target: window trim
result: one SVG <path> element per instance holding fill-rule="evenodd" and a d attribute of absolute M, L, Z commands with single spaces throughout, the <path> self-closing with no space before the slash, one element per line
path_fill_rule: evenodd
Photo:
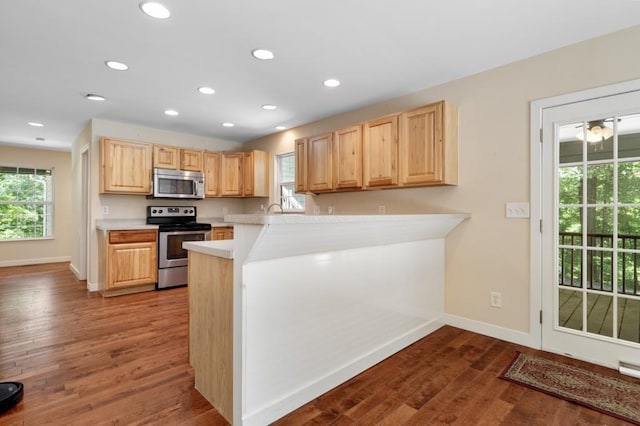
<path fill-rule="evenodd" d="M 305 207 L 301 209 L 284 208 L 282 189 L 283 184 L 293 184 L 294 193 L 295 195 L 295 179 L 290 181 L 282 181 L 281 176 L 281 169 L 280 164 L 282 159 L 286 157 L 294 157 L 294 168 L 295 166 L 295 154 L 294 150 L 289 152 L 285 152 L 276 155 L 276 171 L 275 182 L 277 202 L 282 206 L 282 212 L 299 213 L 304 213 L 306 210 L 306 199 L 305 202 Z"/>
<path fill-rule="evenodd" d="M 4 201 L 0 200 L 0 205 L 11 205 L 40 204 L 48 207 L 51 213 L 50 216 L 50 223 L 48 227 L 51 231 L 47 235 L 40 237 L 12 238 L 0 238 L 0 243 L 7 242 L 42 241 L 40 240 L 53 240 L 55 233 L 55 176 L 56 172 L 54 166 L 48 167 L 26 166 L 22 166 L 14 164 L 0 164 L 0 169 L 5 168 L 12 168 L 16 169 L 16 174 L 19 174 L 18 170 L 49 171 L 51 178 L 50 199 L 46 201 Z"/>

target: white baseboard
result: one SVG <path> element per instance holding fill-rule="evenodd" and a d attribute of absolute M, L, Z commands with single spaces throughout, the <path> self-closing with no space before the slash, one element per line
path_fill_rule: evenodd
<path fill-rule="evenodd" d="M 541 342 L 535 340 L 531 334 L 506 328 L 499 326 L 454 315 L 446 314 L 443 317 L 445 324 L 502 340 L 536 349 L 541 349 Z"/>
<path fill-rule="evenodd" d="M 71 260 L 70 256 L 64 256 L 62 257 L 43 258 L 27 259 L 14 260 L 4 261 L 0 261 L 0 267 L 21 266 L 41 264 L 52 263 L 68 262 Z"/>
<path fill-rule="evenodd" d="M 84 279 L 80 277 L 80 274 L 78 269 L 72 264 L 74 263 L 70 263 L 69 268 L 73 274 L 74 274 L 77 279 L 81 280 Z"/>
<path fill-rule="evenodd" d="M 87 290 L 90 292 L 94 292 L 99 291 L 99 288 L 98 283 L 93 283 L 88 280 L 87 281 Z"/>

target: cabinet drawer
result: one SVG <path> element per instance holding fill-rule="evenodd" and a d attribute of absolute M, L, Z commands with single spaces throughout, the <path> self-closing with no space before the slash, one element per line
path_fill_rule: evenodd
<path fill-rule="evenodd" d="M 109 231 L 109 243 L 112 244 L 130 243 L 143 242 L 155 242 L 157 237 L 157 230 L 135 230 L 133 231 Z"/>

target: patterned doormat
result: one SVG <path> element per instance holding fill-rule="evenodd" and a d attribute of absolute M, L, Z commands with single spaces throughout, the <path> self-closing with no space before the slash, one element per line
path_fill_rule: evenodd
<path fill-rule="evenodd" d="M 501 374 L 500 378 L 570 401 L 635 424 L 640 425 L 640 383 L 634 383 L 615 378 L 609 377 L 580 368 L 554 361 L 518 352 L 511 363 Z"/>

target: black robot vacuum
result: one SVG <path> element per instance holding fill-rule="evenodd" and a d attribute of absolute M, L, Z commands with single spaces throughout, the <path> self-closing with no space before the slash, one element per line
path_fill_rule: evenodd
<path fill-rule="evenodd" d="M 19 382 L 0 382 L 0 413 L 4 413 L 4 412 L 9 410 L 21 400 L 23 395 L 23 384 Z"/>

